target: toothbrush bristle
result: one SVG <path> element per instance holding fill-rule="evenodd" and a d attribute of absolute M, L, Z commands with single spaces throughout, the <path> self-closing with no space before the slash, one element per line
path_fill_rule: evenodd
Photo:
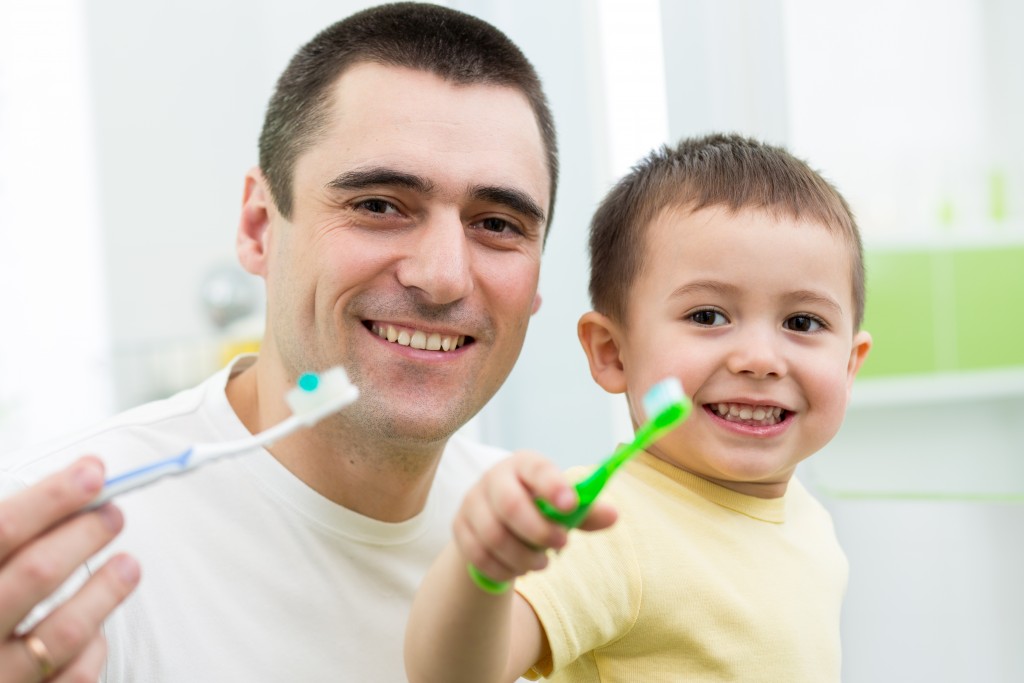
<path fill-rule="evenodd" d="M 668 377 L 652 386 L 643 397 L 643 406 L 648 420 L 654 419 L 659 414 L 671 406 L 684 402 L 686 398 L 680 381 L 674 377 Z"/>
<path fill-rule="evenodd" d="M 337 366 L 318 374 L 308 373 L 300 377 L 296 387 L 290 390 L 285 397 L 293 415 L 306 424 L 311 425 L 326 415 L 337 411 L 348 405 L 358 398 L 358 389 L 350 382 L 344 368 Z"/>

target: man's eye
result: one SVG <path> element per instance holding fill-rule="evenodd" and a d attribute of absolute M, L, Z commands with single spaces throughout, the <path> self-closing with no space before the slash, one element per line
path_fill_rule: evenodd
<path fill-rule="evenodd" d="M 480 226 L 485 230 L 489 232 L 500 233 L 504 233 L 508 232 L 515 233 L 519 232 L 515 225 L 508 221 L 500 218 L 485 218 L 479 222 Z"/>
<path fill-rule="evenodd" d="M 705 309 L 694 312 L 690 314 L 689 319 L 696 324 L 706 326 L 725 325 L 728 321 L 722 313 L 718 311 L 710 309 Z"/>
<path fill-rule="evenodd" d="M 372 213 L 384 214 L 397 212 L 396 207 L 388 201 L 381 199 L 367 199 L 356 204 L 357 207 Z"/>
<path fill-rule="evenodd" d="M 824 328 L 821 321 L 811 316 L 803 315 L 798 315 L 788 318 L 783 325 L 790 330 L 800 332 L 813 332 Z"/>

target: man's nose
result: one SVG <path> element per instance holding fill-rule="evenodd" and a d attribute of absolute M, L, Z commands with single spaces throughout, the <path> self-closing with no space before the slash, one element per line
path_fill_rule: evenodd
<path fill-rule="evenodd" d="M 465 228 L 459 215 L 443 214 L 432 218 L 425 224 L 415 230 L 415 237 L 406 256 L 398 268 L 398 279 L 403 286 L 417 291 L 422 302 L 437 305 L 448 304 L 467 297 L 473 290 L 474 286 L 471 265 L 471 245 Z"/>

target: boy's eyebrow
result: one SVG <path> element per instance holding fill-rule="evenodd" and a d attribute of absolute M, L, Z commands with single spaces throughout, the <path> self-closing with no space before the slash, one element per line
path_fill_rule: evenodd
<path fill-rule="evenodd" d="M 797 302 L 802 303 L 818 304 L 831 309 L 836 313 L 841 315 L 844 312 L 842 306 L 834 299 L 828 295 L 810 290 L 797 290 L 787 294 L 787 299 Z"/>
<path fill-rule="evenodd" d="M 711 293 L 723 296 L 735 295 L 741 290 L 737 286 L 715 280 L 698 280 L 683 284 L 672 292 L 671 297 L 676 298 L 694 294 Z M 837 314 L 843 314 L 843 308 L 835 299 L 823 293 L 811 290 L 794 290 L 785 294 L 784 298 L 788 301 L 803 304 L 817 304 L 833 310 Z"/>
<path fill-rule="evenodd" d="M 327 183 L 326 188 L 341 190 L 356 190 L 376 186 L 397 186 L 428 194 L 434 190 L 434 184 L 429 180 L 420 176 L 384 167 L 371 167 L 344 172 L 340 174 Z"/>
<path fill-rule="evenodd" d="M 699 280 L 691 282 L 685 283 L 674 290 L 671 295 L 672 299 L 696 293 L 712 293 L 722 295 L 728 295 L 737 293 L 739 288 L 735 286 L 722 282 L 714 280 Z"/>

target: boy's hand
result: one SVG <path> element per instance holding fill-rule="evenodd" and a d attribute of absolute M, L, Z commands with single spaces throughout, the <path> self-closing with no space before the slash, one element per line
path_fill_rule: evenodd
<path fill-rule="evenodd" d="M 508 581 L 529 571 L 544 568 L 548 562 L 546 552 L 549 548 L 560 549 L 567 543 L 568 530 L 544 516 L 535 504 L 535 498 L 542 498 L 564 512 L 574 510 L 578 502 L 576 492 L 556 466 L 537 452 L 519 451 L 489 470 L 467 494 L 453 525 L 455 542 L 464 558 L 490 579 L 497 581 Z M 606 528 L 616 521 L 617 514 L 611 506 L 597 500 L 579 529 L 590 531 Z"/>

